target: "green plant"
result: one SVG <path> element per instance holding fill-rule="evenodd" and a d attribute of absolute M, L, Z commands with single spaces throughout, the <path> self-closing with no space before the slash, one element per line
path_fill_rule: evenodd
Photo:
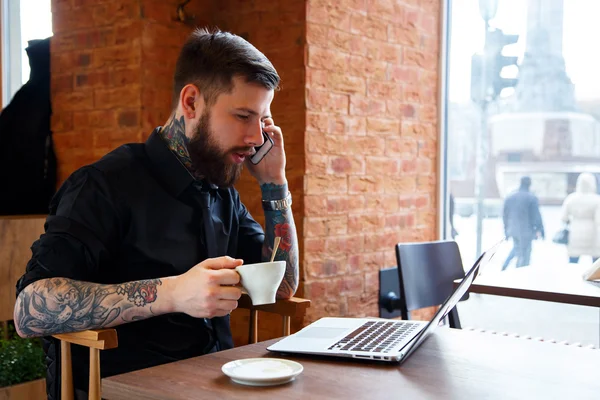
<path fill-rule="evenodd" d="M 30 381 L 44 377 L 45 371 L 44 353 L 39 339 L 24 339 L 19 337 L 14 331 L 14 327 L 9 324 L 9 340 L 0 340 L 0 387 L 13 385 Z M 2 333 L 0 329 L 0 337 L 2 337 Z"/>

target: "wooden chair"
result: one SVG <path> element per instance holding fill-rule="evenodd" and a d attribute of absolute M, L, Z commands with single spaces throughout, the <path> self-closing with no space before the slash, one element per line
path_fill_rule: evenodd
<path fill-rule="evenodd" d="M 118 344 L 117 333 L 115 329 L 102 329 L 100 330 L 90 330 L 53 336 L 61 341 L 61 400 L 74 400 L 74 394 L 71 360 L 71 344 L 77 344 L 90 348 L 89 393 L 89 400 L 101 400 L 100 350 L 116 348 Z M 291 317 L 303 313 L 310 305 L 310 300 L 293 297 L 288 300 L 277 300 L 277 303 L 253 307 L 249 295 L 243 294 L 238 303 L 238 308 L 250 309 L 249 343 L 256 343 L 258 339 L 258 311 L 282 315 L 283 336 L 291 334 Z"/>

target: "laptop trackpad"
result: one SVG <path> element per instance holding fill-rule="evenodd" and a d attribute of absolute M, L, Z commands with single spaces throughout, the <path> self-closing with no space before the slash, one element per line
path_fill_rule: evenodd
<path fill-rule="evenodd" d="M 337 337 L 348 331 L 348 328 L 340 328 L 318 327 L 315 327 L 303 330 L 295 334 L 295 337 L 303 338 L 324 339 L 329 339 Z"/>

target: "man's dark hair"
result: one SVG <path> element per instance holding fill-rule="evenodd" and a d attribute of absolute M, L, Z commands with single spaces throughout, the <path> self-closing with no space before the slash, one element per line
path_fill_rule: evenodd
<path fill-rule="evenodd" d="M 528 176 L 523 176 L 520 180 L 520 188 L 523 189 L 529 189 L 531 185 L 531 178 Z"/>
<path fill-rule="evenodd" d="M 209 29 L 197 29 L 192 33 L 184 44 L 177 61 L 174 77 L 173 96 L 173 108 L 177 107 L 180 93 L 184 86 L 191 83 L 197 85 L 203 96 L 207 106 L 213 105 L 220 93 L 229 92 L 233 89 L 232 77 L 241 76 L 249 83 L 255 83 L 263 86 L 268 89 L 277 90 L 281 78 L 267 57 L 246 40 L 236 35 L 218 30 L 209 31 Z"/>

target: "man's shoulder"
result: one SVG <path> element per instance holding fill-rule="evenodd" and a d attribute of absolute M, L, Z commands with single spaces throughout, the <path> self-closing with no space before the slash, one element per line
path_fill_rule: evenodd
<path fill-rule="evenodd" d="M 98 160 L 92 163 L 83 166 L 74 171 L 67 179 L 65 183 L 72 185 L 83 184 L 83 182 L 91 180 L 97 184 L 103 185 L 108 184 L 110 187 L 118 182 L 125 182 L 137 179 L 144 173 L 144 162 L 145 152 L 143 143 L 132 143 L 123 145 L 111 151 Z"/>
<path fill-rule="evenodd" d="M 120 173 L 129 170 L 133 167 L 143 164 L 143 160 L 146 156 L 144 145 L 143 143 L 131 143 L 122 145 L 111 151 L 95 162 L 89 165 L 92 167 L 100 171 L 108 174 L 115 173 Z"/>

